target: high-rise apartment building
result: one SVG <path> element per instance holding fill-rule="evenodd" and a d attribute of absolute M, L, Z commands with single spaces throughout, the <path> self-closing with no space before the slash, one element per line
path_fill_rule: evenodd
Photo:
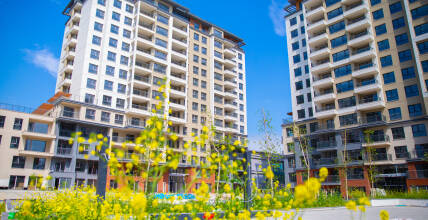
<path fill-rule="evenodd" d="M 177 141 L 169 143 L 170 147 L 181 151 L 185 142 L 191 139 L 191 133 L 200 135 L 203 125 L 216 125 L 215 139 L 220 140 L 224 137 L 243 141 L 247 135 L 245 61 L 245 54 L 242 48 L 243 40 L 229 32 L 190 13 L 187 9 L 171 0 L 71 0 L 63 13 L 69 16 L 65 29 L 56 88 L 56 95 L 35 112 L 53 118 L 54 140 L 46 167 L 52 177 L 50 185 L 56 188 L 67 188 L 76 185 L 95 185 L 98 164 L 96 156 L 87 155 L 95 145 L 89 143 L 83 152 L 77 152 L 78 144 L 69 145 L 68 140 L 73 132 L 80 132 L 87 137 L 91 133 L 101 133 L 111 138 L 112 147 L 121 147 L 124 142 L 135 140 L 145 125 L 146 120 L 154 114 L 167 112 L 167 119 L 173 123 L 169 128 L 179 136 Z M 189 158 L 183 157 L 177 170 L 171 170 L 165 174 L 156 190 L 160 192 L 178 192 L 191 182 L 200 161 L 206 162 L 210 148 L 200 148 L 196 156 Z M 154 113 L 155 105 L 161 101 L 165 101 L 164 111 Z M 171 86 L 164 98 L 159 86 L 164 83 Z M 108 176 L 108 187 L 116 187 L 117 183 L 112 176 Z M 136 189 L 143 187 L 143 181 L 136 177 Z M 10 120 L 7 111 L 1 111 L 0 115 Z M 212 175 L 206 182 L 213 184 L 216 179 Z M 21 177 L 25 179 L 24 189 L 28 187 L 28 176 Z M 9 180 L 9 174 L 4 174 L 1 178 Z M 200 177 L 195 183 L 195 188 L 201 181 Z M 31 114 L 24 116 L 31 118 Z M 130 149 L 129 156 L 133 153 Z"/>
<path fill-rule="evenodd" d="M 288 156 L 287 177 L 296 182 L 302 182 L 304 166 L 298 140 L 293 135 L 292 126 L 297 126 L 309 141 L 311 175 L 316 176 L 319 168 L 323 166 L 328 167 L 331 174 L 324 187 L 344 191 L 344 172 L 339 168 L 344 166 L 343 155 L 348 155 L 349 169 L 347 175 L 350 187 L 357 187 L 368 192 L 370 188 L 367 169 L 368 165 L 375 165 L 376 177 L 375 187 L 402 190 L 414 187 L 428 187 L 428 165 L 424 160 L 428 147 L 427 125 L 428 88 L 428 27 L 427 18 L 428 2 L 413 0 L 315 0 L 297 1 L 291 0 L 289 6 L 284 9 L 288 12 L 285 18 L 288 50 L 293 114 L 292 122 L 284 122 L 283 127 L 284 146 Z M 373 161 L 368 158 L 367 148 L 373 149 Z"/>

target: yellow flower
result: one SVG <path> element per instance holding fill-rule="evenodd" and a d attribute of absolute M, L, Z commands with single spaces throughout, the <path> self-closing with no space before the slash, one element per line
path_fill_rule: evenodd
<path fill-rule="evenodd" d="M 388 211 L 384 210 L 381 210 L 380 213 L 380 219 L 383 220 L 389 220 L 389 215 Z"/>
<path fill-rule="evenodd" d="M 355 201 L 349 200 L 351 201 L 348 201 L 345 205 L 347 209 L 354 211 L 356 211 L 356 205 Z"/>
<path fill-rule="evenodd" d="M 228 193 L 231 191 L 231 188 L 229 184 L 225 184 L 224 186 L 224 190 L 227 194 Z"/>
<path fill-rule="evenodd" d="M 325 180 L 325 179 L 328 175 L 328 169 L 324 167 L 322 167 L 319 171 L 319 176 L 322 182 L 323 181 Z"/>
<path fill-rule="evenodd" d="M 358 205 L 358 209 L 362 212 L 365 212 L 366 210 L 365 206 L 360 205 L 359 207 Z"/>
<path fill-rule="evenodd" d="M 266 178 L 271 179 L 275 178 L 274 177 L 274 173 L 272 171 L 271 166 L 267 166 L 269 167 L 267 168 L 265 174 Z"/>
<path fill-rule="evenodd" d="M 173 159 L 175 160 L 171 161 L 169 165 L 170 167 L 171 168 L 175 170 L 177 169 L 179 163 L 178 159 Z"/>

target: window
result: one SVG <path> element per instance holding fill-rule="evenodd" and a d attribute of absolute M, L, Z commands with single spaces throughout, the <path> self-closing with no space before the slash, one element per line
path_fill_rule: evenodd
<path fill-rule="evenodd" d="M 101 38 L 97 36 L 93 35 L 92 42 L 92 43 L 96 45 L 100 45 L 101 43 Z"/>
<path fill-rule="evenodd" d="M 413 19 L 417 19 L 422 17 L 428 14 L 428 5 L 423 5 L 425 6 L 422 6 L 418 8 L 411 10 L 412 17 Z"/>
<path fill-rule="evenodd" d="M 336 62 L 344 59 L 349 58 L 349 51 L 347 48 L 346 50 L 338 52 L 332 55 L 333 59 L 333 62 Z"/>
<path fill-rule="evenodd" d="M 337 93 L 340 93 L 352 90 L 354 89 L 353 80 L 348 80 L 350 81 L 346 81 L 341 83 L 336 84 L 336 87 Z"/>
<path fill-rule="evenodd" d="M 396 146 L 394 147 L 396 158 L 398 159 L 403 158 L 407 158 L 408 156 L 407 146 Z"/>
<path fill-rule="evenodd" d="M 401 70 L 402 72 L 402 76 L 403 80 L 408 80 L 406 79 L 414 78 L 415 76 L 415 72 L 414 67 L 408 67 L 410 68 L 405 68 Z"/>
<path fill-rule="evenodd" d="M 199 34 L 195 33 L 194 34 L 194 40 L 199 41 Z"/>
<path fill-rule="evenodd" d="M 388 39 L 384 39 L 386 40 L 380 41 L 378 43 L 378 47 L 379 51 L 381 51 L 389 49 L 390 47 Z"/>
<path fill-rule="evenodd" d="M 409 116 L 411 117 L 415 117 L 423 115 L 422 114 L 422 106 L 419 102 L 418 104 L 410 105 L 408 105 Z"/>
<path fill-rule="evenodd" d="M 377 35 L 381 35 L 387 32 L 386 27 L 386 25 L 384 24 L 380 25 L 379 25 L 375 27 L 376 36 Z"/>
<path fill-rule="evenodd" d="M 340 0 L 326 0 L 325 3 L 327 7 L 328 7 L 338 2 L 340 2 Z"/>
<path fill-rule="evenodd" d="M 396 82 L 395 81 L 395 77 L 394 72 L 391 72 L 383 74 L 383 76 L 384 84 L 388 84 Z"/>
<path fill-rule="evenodd" d="M 44 123 L 34 122 L 30 122 L 28 126 L 28 131 L 38 133 L 47 134 L 48 132 L 49 125 Z"/>
<path fill-rule="evenodd" d="M 336 78 L 342 77 L 343 76 L 348 75 L 352 73 L 352 69 L 350 64 L 349 64 L 345 66 L 344 66 L 334 69 L 334 73 Z"/>
<path fill-rule="evenodd" d="M 309 88 L 310 86 L 310 79 L 308 79 L 310 78 L 306 79 L 306 87 Z"/>
<path fill-rule="evenodd" d="M 119 108 L 123 109 L 125 106 L 125 100 L 120 98 L 117 98 L 116 101 L 116 107 Z"/>
<path fill-rule="evenodd" d="M 299 120 L 300 119 L 305 118 L 305 109 L 302 109 L 297 111 L 298 115 Z"/>
<path fill-rule="evenodd" d="M 0 128 L 4 128 L 5 120 L 6 119 L 5 116 L 0 116 Z"/>
<path fill-rule="evenodd" d="M 105 6 L 105 1 L 107 0 L 98 0 L 98 4 L 101 5 Z"/>
<path fill-rule="evenodd" d="M 392 22 L 394 30 L 397 29 L 398 29 L 405 26 L 405 22 L 403 17 L 399 17 L 401 18 L 394 19 Z"/>
<path fill-rule="evenodd" d="M 103 26 L 101 23 L 95 22 L 94 25 L 94 30 L 97 31 L 102 32 Z"/>
<path fill-rule="evenodd" d="M 109 46 L 116 48 L 117 48 L 117 42 L 119 41 L 115 40 L 117 39 L 111 38 L 109 40 Z"/>
<path fill-rule="evenodd" d="M 126 11 L 130 13 L 133 13 L 133 6 L 127 4 L 126 7 Z"/>
<path fill-rule="evenodd" d="M 301 104 L 304 103 L 304 96 L 302 95 L 300 95 L 296 97 L 297 104 Z"/>
<path fill-rule="evenodd" d="M 395 38 L 397 46 L 407 43 L 408 43 L 408 37 L 406 33 L 405 33 L 395 36 Z"/>
<path fill-rule="evenodd" d="M 24 168 L 25 166 L 25 162 L 26 158 L 22 156 L 13 156 L 12 163 L 11 167 L 14 168 Z"/>
<path fill-rule="evenodd" d="M 342 14 L 343 14 L 343 10 L 342 7 L 340 7 L 327 13 L 328 20 L 329 19 L 331 19 L 336 17 Z"/>
<path fill-rule="evenodd" d="M 296 29 L 292 31 L 291 32 L 291 37 L 293 38 L 298 36 L 298 30 Z"/>
<path fill-rule="evenodd" d="M 203 36 L 202 35 L 201 42 L 205 44 L 207 43 L 207 38 Z"/>
<path fill-rule="evenodd" d="M 402 117 L 401 112 L 401 108 L 399 107 L 395 107 L 397 108 L 393 108 L 388 110 L 390 118 L 390 120 L 400 120 Z"/>
<path fill-rule="evenodd" d="M 392 64 L 392 60 L 391 55 L 387 55 L 389 56 L 385 56 L 380 58 L 382 68 L 383 67 L 391 66 Z"/>
<path fill-rule="evenodd" d="M 388 102 L 393 101 L 399 100 L 399 97 L 397 89 L 391 89 L 393 90 L 388 90 L 384 93 L 386 93 L 386 97 Z"/>
<path fill-rule="evenodd" d="M 115 12 L 113 12 L 112 15 L 112 19 L 118 21 L 120 21 L 120 14 Z"/>
<path fill-rule="evenodd" d="M 122 50 L 128 52 L 129 52 L 130 48 L 130 44 L 123 42 L 122 43 Z"/>
<path fill-rule="evenodd" d="M 125 17 L 124 22 L 124 24 L 129 25 L 131 26 L 132 24 L 132 19 L 128 17 Z"/>
<path fill-rule="evenodd" d="M 39 170 L 43 170 L 45 168 L 46 158 L 34 158 L 33 163 L 33 169 Z"/>
<path fill-rule="evenodd" d="M 162 47 L 166 48 L 167 46 L 167 42 L 158 38 L 155 39 L 155 44 Z"/>
<path fill-rule="evenodd" d="M 424 41 L 426 42 L 418 43 L 417 46 L 420 54 L 424 54 L 428 52 L 428 41 Z"/>
<path fill-rule="evenodd" d="M 206 100 L 206 93 L 202 92 L 201 93 L 201 98 L 202 100 Z"/>
<path fill-rule="evenodd" d="M 378 4 L 382 1 L 380 0 L 370 0 L 370 4 L 373 6 Z"/>
<path fill-rule="evenodd" d="M 94 59 L 98 60 L 99 58 L 99 54 L 101 53 L 97 50 L 91 49 L 90 57 L 93 59 Z"/>
<path fill-rule="evenodd" d="M 192 123 L 198 123 L 198 116 L 196 115 L 192 115 Z"/>
<path fill-rule="evenodd" d="M 104 85 L 104 89 L 107 90 L 112 91 L 113 89 L 113 82 L 108 80 L 105 80 Z"/>
<path fill-rule="evenodd" d="M 339 116 L 340 126 L 345 126 L 355 124 L 357 123 L 357 113 L 352 113 L 354 114 L 342 115 L 344 116 Z"/>
<path fill-rule="evenodd" d="M 205 55 L 207 54 L 207 48 L 203 47 L 201 49 L 201 53 Z"/>
<path fill-rule="evenodd" d="M 402 10 L 401 2 L 400 1 L 389 5 L 391 15 L 392 14 L 393 14 Z"/>
<path fill-rule="evenodd" d="M 305 34 L 305 27 L 303 25 L 301 28 L 301 33 L 302 35 Z"/>
<path fill-rule="evenodd" d="M 13 137 L 11 137 L 10 148 L 15 149 L 17 149 L 19 147 L 20 137 L 11 136 Z"/>
<path fill-rule="evenodd" d="M 198 103 L 194 102 L 192 104 L 192 110 L 198 110 Z"/>
<path fill-rule="evenodd" d="M 199 45 L 198 44 L 194 44 L 194 51 L 199 51 Z"/>
<path fill-rule="evenodd" d="M 372 14 L 374 20 L 377 20 L 384 17 L 384 14 L 382 9 L 381 9 L 374 11 Z"/>
<path fill-rule="evenodd" d="M 428 23 L 425 23 L 414 27 L 415 35 L 418 36 L 423 34 L 428 33 Z"/>
<path fill-rule="evenodd" d="M 201 84 L 202 89 L 203 88 L 207 88 L 207 84 L 205 80 L 204 82 L 202 79 Z"/>
<path fill-rule="evenodd" d="M 405 138 L 405 134 L 404 129 L 403 127 L 397 127 L 395 128 L 391 128 L 392 133 L 393 137 L 394 140 L 399 139 L 403 139 Z"/>
<path fill-rule="evenodd" d="M 117 26 L 112 24 L 111 27 L 110 32 L 116 34 L 120 33 L 119 32 L 119 27 Z"/>
<path fill-rule="evenodd" d="M 44 152 L 45 152 L 46 146 L 46 141 L 37 140 L 33 140 L 27 139 L 26 142 L 25 146 L 25 150 L 29 151 Z"/>
<path fill-rule="evenodd" d="M 302 39 L 301 43 L 302 41 L 302 47 L 305 47 L 306 45 L 306 40 L 304 39 Z"/>
<path fill-rule="evenodd" d="M 296 90 L 300 90 L 303 89 L 303 82 L 301 81 L 297 81 L 299 82 L 295 82 L 295 86 Z"/>
<path fill-rule="evenodd" d="M 311 93 L 307 93 L 307 99 L 309 103 L 310 101 L 311 103 L 312 99 Z"/>
<path fill-rule="evenodd" d="M 216 40 L 214 42 L 214 46 L 220 49 L 222 49 L 222 43 L 220 41 Z"/>
<path fill-rule="evenodd" d="M 199 72 L 199 68 L 195 66 L 193 66 L 193 72 L 194 74 L 198 74 Z"/>
<path fill-rule="evenodd" d="M 399 60 L 401 62 L 403 62 L 408 61 L 412 59 L 411 51 L 410 50 L 406 50 L 404 51 L 398 52 Z"/>
<path fill-rule="evenodd" d="M 122 2 L 119 0 L 114 0 L 114 5 L 113 3 L 114 7 L 121 9 Z"/>
<path fill-rule="evenodd" d="M 114 76 L 115 68 L 111 66 L 107 65 L 106 68 L 106 75 Z"/>
<path fill-rule="evenodd" d="M 193 78 L 193 84 L 194 86 L 198 86 L 199 82 L 200 81 L 196 78 Z"/>
<path fill-rule="evenodd" d="M 201 76 L 202 76 L 206 77 L 206 73 L 207 73 L 205 69 L 201 69 Z"/>
<path fill-rule="evenodd" d="M 107 59 L 110 61 L 114 61 L 112 62 L 116 61 L 116 53 L 109 51 L 107 57 Z"/>
<path fill-rule="evenodd" d="M 412 125 L 412 132 L 414 137 L 426 136 L 426 128 L 425 124 L 414 124 L 416 125 Z"/>
<path fill-rule="evenodd" d="M 195 55 L 193 55 L 193 61 L 198 63 L 199 61 L 199 56 Z"/>
<path fill-rule="evenodd" d="M 412 97 L 417 96 L 419 95 L 419 91 L 417 86 L 415 83 L 414 85 L 406 86 L 405 85 L 405 89 L 406 97 Z"/>
<path fill-rule="evenodd" d="M 85 94 L 85 103 L 93 104 L 94 103 L 95 95 L 89 94 Z"/>
<path fill-rule="evenodd" d="M 22 129 L 23 119 L 19 118 L 15 118 L 14 120 L 13 129 L 16 130 L 20 130 Z"/>
<path fill-rule="evenodd" d="M 296 24 L 297 24 L 297 20 L 296 17 L 294 17 L 290 19 L 289 22 L 290 26 L 292 26 Z"/>
<path fill-rule="evenodd" d="M 197 90 L 193 90 L 193 94 L 192 92 L 193 98 L 198 98 L 198 94 L 199 94 Z"/>
<path fill-rule="evenodd" d="M 301 62 L 300 61 L 300 54 L 296 54 L 298 55 L 293 56 L 293 60 L 294 64 Z"/>
<path fill-rule="evenodd" d="M 87 81 L 87 88 L 95 89 L 96 85 L 96 80 L 95 80 L 88 78 Z"/>
<path fill-rule="evenodd" d="M 154 66 L 153 70 L 156 72 L 158 72 L 164 74 L 166 73 L 166 66 L 156 63 L 154 63 L 153 68 Z"/>
<path fill-rule="evenodd" d="M 104 11 L 103 11 L 99 9 L 97 9 L 96 12 L 96 17 L 103 19 L 104 19 Z"/>
<path fill-rule="evenodd" d="M 126 85 L 122 84 L 119 83 L 118 86 L 118 93 L 125 94 L 126 90 Z"/>
<path fill-rule="evenodd" d="M 345 108 L 349 107 L 356 106 L 356 100 L 355 96 L 350 96 L 352 97 L 349 97 L 341 99 L 338 100 L 339 108 Z"/>
<path fill-rule="evenodd" d="M 295 51 L 293 50 L 298 50 L 299 48 L 299 41 L 298 41 L 292 44 L 292 50 Z"/>
<path fill-rule="evenodd" d="M 347 43 L 347 36 L 345 35 L 343 35 L 341 36 L 331 40 L 331 47 L 333 48 L 343 45 Z"/>
<path fill-rule="evenodd" d="M 337 23 L 329 26 L 330 35 L 331 34 L 332 34 L 342 30 L 345 29 L 345 22 L 343 21 L 341 21 Z"/>
<path fill-rule="evenodd" d="M 428 60 L 424 60 L 426 61 L 422 61 L 421 63 L 423 71 L 424 72 L 428 72 Z"/>
<path fill-rule="evenodd" d="M 201 58 L 201 64 L 203 65 L 207 65 L 207 60 L 205 58 Z M 241 68 L 239 69 L 242 69 L 242 66 L 240 66 Z M 242 64 L 241 63 L 241 65 L 242 65 Z"/>
<path fill-rule="evenodd" d="M 155 51 L 155 57 L 160 58 L 158 59 L 166 60 L 167 56 L 167 54 L 163 52 L 156 50 Z"/>
<path fill-rule="evenodd" d="M 128 38 L 128 39 L 131 38 L 131 31 L 124 29 L 123 32 L 123 37 Z"/>
<path fill-rule="evenodd" d="M 294 71 L 295 77 L 301 76 L 302 74 L 301 68 L 299 67 L 297 68 L 295 68 Z"/>

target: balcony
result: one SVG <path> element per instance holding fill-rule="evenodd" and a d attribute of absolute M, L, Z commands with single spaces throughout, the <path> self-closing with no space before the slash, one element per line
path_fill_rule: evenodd
<path fill-rule="evenodd" d="M 321 57 L 329 56 L 330 52 L 330 49 L 329 49 L 327 44 L 325 44 L 314 48 L 309 55 L 309 57 L 312 59 L 310 60 L 319 59 Z"/>
<path fill-rule="evenodd" d="M 132 103 L 131 107 L 131 111 L 132 110 L 137 113 L 147 115 L 149 115 L 147 104 Z"/>
<path fill-rule="evenodd" d="M 365 77 L 373 75 L 376 75 L 379 71 L 377 67 L 372 64 L 368 64 L 370 65 L 365 65 L 357 69 L 352 72 L 352 76 L 357 78 L 360 77 Z"/>
<path fill-rule="evenodd" d="M 336 111 L 335 106 L 331 106 L 333 107 L 322 107 L 320 108 L 316 107 L 316 111 L 315 115 L 316 117 L 321 119 L 325 118 L 329 118 L 335 116 L 337 113 L 337 109 Z"/>
<path fill-rule="evenodd" d="M 171 66 L 177 69 L 182 71 L 186 71 L 187 70 L 186 67 L 187 67 L 186 62 L 179 61 L 175 60 L 171 60 Z"/>
<path fill-rule="evenodd" d="M 136 61 L 135 63 L 136 71 L 143 73 L 150 74 L 151 74 L 152 70 L 151 69 L 151 64 L 148 62 L 142 62 Z"/>
<path fill-rule="evenodd" d="M 359 47 L 363 45 L 367 45 L 368 44 L 374 40 L 374 36 L 371 34 L 366 30 L 363 31 L 355 34 L 351 34 L 350 36 L 350 40 L 348 41 L 348 45 L 354 47 Z"/>
<path fill-rule="evenodd" d="M 224 80 L 224 84 L 225 88 L 228 87 L 226 88 L 231 88 L 233 89 L 237 88 L 237 82 L 236 80 L 228 79 L 225 78 Z"/>
<path fill-rule="evenodd" d="M 326 28 L 326 22 L 323 16 L 320 20 L 316 20 L 316 21 L 309 23 L 308 21 L 307 26 L 307 31 L 311 33 L 313 33 L 313 32 L 321 30 Z"/>
<path fill-rule="evenodd" d="M 170 95 L 171 97 L 178 98 L 186 98 L 186 92 L 184 87 L 182 88 L 175 88 L 172 86 L 171 85 Z"/>
<path fill-rule="evenodd" d="M 237 93 L 236 91 L 226 90 L 224 92 L 225 97 L 228 98 L 237 99 Z"/>
<path fill-rule="evenodd" d="M 315 47 L 318 46 L 323 45 L 327 42 L 328 38 L 328 34 L 325 31 L 317 33 L 309 37 L 308 42 L 308 43 L 311 47 Z"/>
<path fill-rule="evenodd" d="M 225 113 L 225 120 L 230 121 L 236 121 L 238 120 L 238 116 L 237 113 Z"/>
<path fill-rule="evenodd" d="M 428 150 L 422 149 L 417 149 L 410 152 L 410 159 L 413 160 L 424 160 L 426 159 L 425 155 L 428 154 Z"/>
<path fill-rule="evenodd" d="M 229 69 L 224 69 L 224 72 L 225 76 L 232 77 L 236 77 L 237 76 L 237 72 L 235 70 Z"/>
<path fill-rule="evenodd" d="M 153 59 L 153 57 L 151 49 L 144 48 L 140 47 L 137 47 L 137 54 L 139 58 L 144 60 L 147 61 L 152 61 Z"/>
<path fill-rule="evenodd" d="M 141 29 L 142 31 L 143 32 L 153 34 L 154 32 L 154 26 L 155 25 L 144 22 L 139 22 L 140 31 Z"/>
<path fill-rule="evenodd" d="M 369 59 L 367 58 L 372 58 L 376 56 L 376 53 L 374 49 L 369 47 L 364 47 L 366 48 L 361 48 L 352 52 L 350 59 L 350 61 L 355 62 L 359 62 L 365 60 Z"/>
<path fill-rule="evenodd" d="M 313 77 L 313 82 L 312 86 L 315 88 L 320 88 L 331 87 L 331 84 L 332 86 L 334 81 L 333 79 L 330 72 L 330 74 L 326 74 L 322 75 L 319 77 Z"/>
<path fill-rule="evenodd" d="M 145 10 L 141 9 L 139 14 L 140 20 L 148 22 L 153 22 L 155 21 L 155 17 L 153 12 L 143 11 Z"/>
<path fill-rule="evenodd" d="M 235 60 L 230 59 L 226 59 L 225 57 L 224 62 L 225 68 L 226 66 L 232 68 L 236 67 L 236 65 L 237 65 Z"/>
<path fill-rule="evenodd" d="M 178 102 L 170 101 L 170 104 L 169 105 L 172 110 L 179 111 L 185 111 L 186 109 L 186 107 L 183 101 L 183 103 Z"/>
<path fill-rule="evenodd" d="M 336 157 L 332 157 L 330 158 L 324 158 L 316 159 L 312 159 L 312 164 L 317 167 L 329 165 L 335 165 L 337 163 L 337 159 Z"/>
<path fill-rule="evenodd" d="M 373 153 L 371 156 L 371 160 L 372 162 L 377 164 L 380 163 L 387 163 L 392 162 L 392 155 L 387 153 Z M 370 160 L 369 155 L 365 155 L 364 161 L 366 164 L 370 163 Z"/>
<path fill-rule="evenodd" d="M 135 84 L 141 87 L 145 88 L 149 88 L 151 87 L 150 80 L 149 76 L 146 76 L 134 75 L 134 80 Z"/>
<path fill-rule="evenodd" d="M 57 155 L 61 155 L 70 156 L 72 153 L 72 148 L 66 148 L 59 147 L 56 149 L 56 153 Z"/>
<path fill-rule="evenodd" d="M 366 138 L 364 138 L 362 146 L 365 147 L 369 146 L 371 147 L 375 147 L 389 145 L 391 144 L 389 136 L 384 134 L 380 134 L 376 135 L 370 135 L 370 136 L 369 140 L 366 140 Z"/>
<path fill-rule="evenodd" d="M 333 91 L 330 91 L 321 93 L 315 92 L 314 95 L 314 102 L 318 103 L 322 103 L 334 100 L 335 98 L 336 100 L 336 95 Z"/>
<path fill-rule="evenodd" d="M 355 93 L 359 93 L 360 94 L 365 93 L 369 93 L 381 90 L 381 86 L 379 82 L 375 79 L 370 79 L 370 80 L 359 82 L 357 84 L 355 89 L 354 90 Z"/>
<path fill-rule="evenodd" d="M 143 129 L 145 128 L 145 121 L 143 120 L 128 119 L 126 125 L 126 127 L 131 127 Z"/>
<path fill-rule="evenodd" d="M 227 101 L 226 102 L 225 100 L 224 105 L 225 110 L 235 110 L 239 107 L 238 106 L 237 102 Z"/>
<path fill-rule="evenodd" d="M 171 38 L 173 38 L 172 42 L 175 44 L 184 48 L 187 48 L 187 38 L 181 38 L 177 36 L 172 35 L 174 36 Z"/>
<path fill-rule="evenodd" d="M 173 32 L 174 32 L 178 35 L 184 37 L 186 37 L 187 39 L 188 34 L 187 27 L 179 27 L 175 25 L 173 27 Z"/>
<path fill-rule="evenodd" d="M 180 59 L 183 61 L 186 61 L 187 59 L 187 51 L 184 49 L 182 49 L 172 48 L 172 52 L 171 54 L 175 57 L 173 58 Z"/>
<path fill-rule="evenodd" d="M 142 34 L 138 34 L 138 38 L 139 42 L 143 43 L 146 46 L 152 46 L 153 42 L 153 37 Z"/>
<path fill-rule="evenodd" d="M 27 130 L 22 132 L 22 136 L 25 137 L 33 138 L 43 140 L 48 140 L 48 141 L 56 138 L 56 136 L 48 133 L 42 133 L 30 130 Z"/>
<path fill-rule="evenodd" d="M 407 175 L 408 179 L 428 179 L 428 169 L 425 169 L 421 170 L 408 170 Z"/>
<path fill-rule="evenodd" d="M 368 115 L 370 116 L 365 116 L 360 118 L 359 121 L 360 124 L 365 125 L 371 125 L 375 124 L 378 125 L 384 124 L 386 123 L 386 119 L 385 115 Z"/>
<path fill-rule="evenodd" d="M 357 106 L 357 110 L 362 110 L 366 111 L 367 110 L 371 110 L 385 107 L 385 103 L 381 98 L 376 96 L 377 97 L 372 97 L 364 98 L 360 99 L 358 104 Z"/>
<path fill-rule="evenodd" d="M 364 16 L 359 17 L 354 19 L 348 20 L 347 25 L 345 29 L 349 32 L 361 31 L 365 29 L 370 26 L 370 19 L 364 15 Z"/>
<path fill-rule="evenodd" d="M 322 3 L 321 4 L 311 7 L 306 8 L 306 18 L 309 19 L 313 19 L 313 18 L 318 16 L 324 15 L 325 11 L 325 9 Z"/>
<path fill-rule="evenodd" d="M 324 60 L 314 63 L 311 64 L 311 69 L 312 73 L 316 73 L 325 72 L 331 69 L 332 66 L 330 61 L 331 60 L 328 59 Z"/>
<path fill-rule="evenodd" d="M 327 141 L 320 141 L 316 142 L 316 147 L 317 151 L 328 150 L 332 150 L 332 149 L 337 147 L 337 144 L 335 140 L 329 140 Z"/>
<path fill-rule="evenodd" d="M 225 48 L 224 51 L 224 56 L 227 57 L 232 57 L 232 58 L 236 57 L 236 53 L 231 49 L 233 48 Z"/>
<path fill-rule="evenodd" d="M 170 78 L 172 82 L 172 83 L 176 83 L 180 85 L 185 85 L 187 84 L 186 77 L 181 74 L 171 72 Z"/>
<path fill-rule="evenodd" d="M 62 117 L 68 118 L 79 119 L 80 117 L 80 112 L 76 111 L 73 111 L 61 110 L 60 115 Z"/>
<path fill-rule="evenodd" d="M 367 12 L 369 7 L 365 1 L 361 1 L 361 2 L 356 3 L 352 5 L 346 7 L 346 9 L 343 15 L 347 18 L 355 16 L 366 13 Z"/>
<path fill-rule="evenodd" d="M 133 96 L 136 100 L 145 101 L 150 101 L 149 94 L 148 96 L 148 91 L 146 90 L 142 90 L 134 88 L 132 94 L 135 96 Z"/>

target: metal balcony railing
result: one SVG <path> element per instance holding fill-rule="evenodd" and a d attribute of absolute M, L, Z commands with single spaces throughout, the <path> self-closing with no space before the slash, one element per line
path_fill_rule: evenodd
<path fill-rule="evenodd" d="M 409 170 L 407 171 L 407 175 L 408 179 L 424 179 L 428 178 L 428 169 L 425 169 L 421 170 Z"/>
<path fill-rule="evenodd" d="M 381 101 L 381 98 L 378 96 L 368 96 L 370 97 L 366 97 L 359 99 L 359 104 L 362 104 L 374 102 Z"/>
<path fill-rule="evenodd" d="M 56 153 L 59 155 L 71 155 L 72 149 L 73 148 L 66 148 L 58 147 Z"/>

